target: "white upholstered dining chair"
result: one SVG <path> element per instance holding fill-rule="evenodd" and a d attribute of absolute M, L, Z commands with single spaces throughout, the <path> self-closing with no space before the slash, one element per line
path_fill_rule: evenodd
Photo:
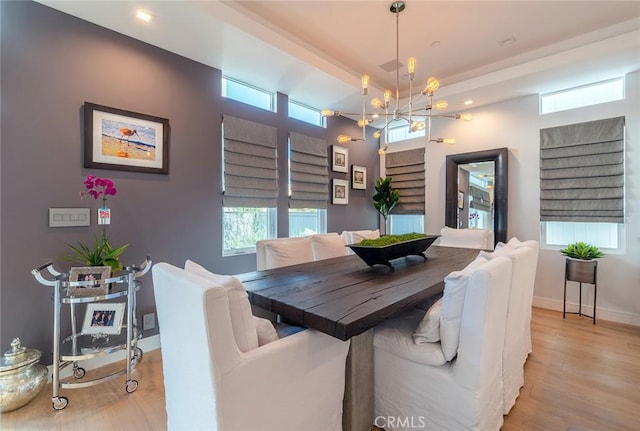
<path fill-rule="evenodd" d="M 494 248 L 493 242 L 494 238 L 493 231 L 485 229 L 458 229 L 447 227 L 446 226 L 440 230 L 440 237 L 436 245 L 455 247 L 472 248 L 491 250 Z"/>
<path fill-rule="evenodd" d="M 428 430 L 467 430 L 488 431 L 499 430 L 503 422 L 502 363 L 507 310 L 512 268 L 512 261 L 505 257 L 497 257 L 489 261 L 480 257 L 462 271 L 456 271 L 446 276 L 439 331 L 440 342 L 414 343 L 413 334 L 424 315 L 423 311 L 414 309 L 376 326 L 374 337 L 374 418 L 406 418 L 384 426 L 385 430 L 413 429 L 418 426 Z"/>
<path fill-rule="evenodd" d="M 302 237 L 280 238 L 268 240 L 260 240 L 256 242 L 256 255 L 257 271 L 265 270 L 314 261 L 314 255 L 310 236 Z"/>
<path fill-rule="evenodd" d="M 503 388 L 504 400 L 503 413 L 507 415 L 514 405 L 519 394 L 520 389 L 524 384 L 524 365 L 531 350 L 531 311 L 538 256 L 538 242 L 533 240 L 521 242 L 516 238 L 512 238 L 506 245 L 499 244 L 495 251 L 490 253 L 481 251 L 480 256 L 490 260 L 497 257 L 506 257 L 512 260 L 513 269 L 507 316 L 507 323 L 503 356 Z"/>
<path fill-rule="evenodd" d="M 342 407 L 345 382 L 345 365 L 349 344 L 314 330 L 305 330 L 244 352 L 240 350 L 235 338 L 228 293 L 225 287 L 211 280 L 166 263 L 158 263 L 153 268 L 153 283 L 159 323 L 166 403 L 169 430 L 267 431 L 340 430 L 342 426 Z"/>

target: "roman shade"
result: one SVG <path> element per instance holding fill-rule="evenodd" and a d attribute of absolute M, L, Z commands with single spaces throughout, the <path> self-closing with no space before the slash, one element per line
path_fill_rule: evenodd
<path fill-rule="evenodd" d="M 224 185 L 223 206 L 228 207 L 244 207 L 269 208 L 277 206 L 278 188 L 277 157 L 277 129 L 273 127 L 227 115 L 223 115 L 224 151 Z"/>
<path fill-rule="evenodd" d="M 540 130 L 540 221 L 606 222 L 615 223 L 624 223 L 624 117 L 606 119 L 550 128 Z"/>
<path fill-rule="evenodd" d="M 490 212 L 490 197 L 489 192 L 473 185 L 470 185 L 470 193 L 472 197 L 470 207 L 474 209 L 479 211 Z"/>
<path fill-rule="evenodd" d="M 289 201 L 289 208 L 326 208 L 329 196 L 328 154 L 326 141 L 321 139 L 311 137 L 290 131 L 290 162 L 291 184 L 291 195 Z"/>
<path fill-rule="evenodd" d="M 394 214 L 425 214 L 425 163 L 424 159 L 425 151 L 424 147 L 410 150 L 388 153 L 385 156 L 385 169 L 387 177 L 392 177 L 392 187 L 400 192 L 400 198 L 398 206 L 393 211 Z"/>

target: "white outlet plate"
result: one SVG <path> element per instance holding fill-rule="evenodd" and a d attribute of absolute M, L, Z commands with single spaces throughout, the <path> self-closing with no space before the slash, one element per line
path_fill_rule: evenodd
<path fill-rule="evenodd" d="M 151 313 L 143 315 L 143 330 L 149 330 L 155 328 L 155 313 Z"/>

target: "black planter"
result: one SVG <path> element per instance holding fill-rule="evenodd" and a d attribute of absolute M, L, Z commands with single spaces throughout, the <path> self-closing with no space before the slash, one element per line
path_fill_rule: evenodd
<path fill-rule="evenodd" d="M 378 264 L 385 265 L 393 269 L 390 260 L 413 255 L 427 259 L 423 252 L 441 235 L 430 235 L 425 237 L 407 241 L 392 244 L 384 246 L 361 246 L 354 244 L 348 246 L 366 263 L 370 266 Z"/>
<path fill-rule="evenodd" d="M 584 260 L 567 257 L 565 265 L 564 297 L 563 300 L 563 319 L 566 314 L 575 314 L 592 318 L 595 325 L 596 321 L 596 309 L 597 287 L 597 260 Z M 578 312 L 566 312 L 566 299 L 567 281 L 579 282 L 579 305 Z M 593 314 L 592 316 L 582 313 L 582 284 L 584 283 L 592 284 L 594 287 L 594 295 Z"/>

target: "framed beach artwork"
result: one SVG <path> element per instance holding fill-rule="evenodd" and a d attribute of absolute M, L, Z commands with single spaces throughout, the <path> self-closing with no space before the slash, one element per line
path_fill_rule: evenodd
<path fill-rule="evenodd" d="M 82 330 L 82 334 L 120 334 L 121 330 L 125 308 L 125 303 L 91 303 L 87 305 Z"/>
<path fill-rule="evenodd" d="M 169 174 L 169 120 L 153 116 L 84 102 L 84 130 L 85 134 L 84 151 L 84 167 L 89 168 L 107 169 L 164 174 Z"/>
<path fill-rule="evenodd" d="M 333 179 L 332 190 L 332 203 L 335 204 L 347 205 L 349 202 L 349 184 L 347 180 Z"/>
<path fill-rule="evenodd" d="M 349 173 L 349 165 L 348 161 L 349 157 L 349 148 L 333 145 L 332 148 L 332 170 L 336 172 L 340 172 Z"/>
<path fill-rule="evenodd" d="M 367 177 L 366 172 L 367 174 L 367 168 L 363 166 L 353 165 L 351 167 L 351 185 L 352 189 L 366 189 Z"/>

